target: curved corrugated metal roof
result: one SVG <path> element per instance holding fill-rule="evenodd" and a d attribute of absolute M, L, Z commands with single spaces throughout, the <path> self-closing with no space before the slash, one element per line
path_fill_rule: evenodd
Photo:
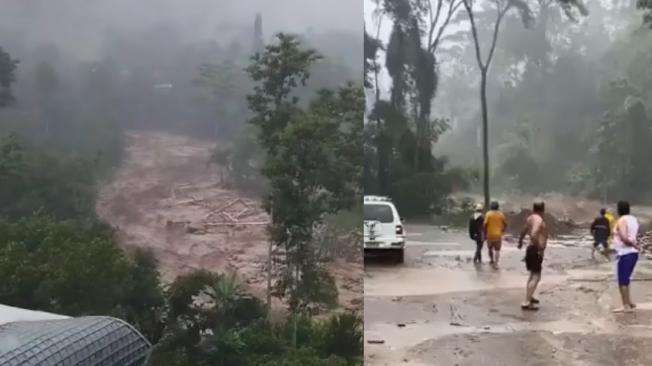
<path fill-rule="evenodd" d="M 135 329 L 124 321 L 109 317 L 82 317 L 58 320 L 17 321 L 0 325 L 0 365 L 7 366 L 114 366 L 140 366 L 145 364 L 152 345 Z"/>

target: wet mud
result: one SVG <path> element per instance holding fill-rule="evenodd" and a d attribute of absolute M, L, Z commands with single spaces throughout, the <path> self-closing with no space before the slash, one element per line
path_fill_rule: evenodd
<path fill-rule="evenodd" d="M 476 266 L 472 262 L 475 246 L 463 232 L 428 226 L 407 226 L 408 244 L 405 263 L 399 266 L 381 257 L 367 257 L 365 271 L 365 365 L 372 365 L 601 365 L 652 365 L 652 352 L 646 352 L 652 342 L 652 261 L 642 259 L 637 266 L 632 283 L 632 295 L 637 307 L 635 314 L 613 314 L 610 310 L 620 305 L 613 270 L 614 263 L 602 258 L 590 258 L 591 242 L 579 231 L 559 236 L 550 243 L 545 258 L 541 284 L 535 296 L 541 300 L 539 311 L 521 311 L 527 273 L 522 260 L 524 253 L 516 248 L 513 240 L 504 242 L 500 268 L 496 271 L 487 264 L 486 247 L 483 252 L 484 263 Z"/>
<path fill-rule="evenodd" d="M 216 272 L 235 272 L 254 295 L 265 298 L 266 284 L 268 240 L 266 226 L 269 219 L 258 200 L 245 196 L 236 190 L 221 184 L 219 170 L 207 163 L 213 144 L 181 136 L 157 132 L 133 131 L 127 134 L 128 144 L 124 161 L 107 182 L 100 187 L 96 210 L 99 216 L 116 228 L 118 241 L 126 249 L 141 248 L 151 251 L 157 259 L 164 279 L 167 283 L 181 274 L 200 269 Z M 340 305 L 349 309 L 359 309 L 362 305 L 362 263 L 336 260 L 327 265 L 338 285 Z M 282 308 L 284 304 L 276 303 L 277 308 Z"/>

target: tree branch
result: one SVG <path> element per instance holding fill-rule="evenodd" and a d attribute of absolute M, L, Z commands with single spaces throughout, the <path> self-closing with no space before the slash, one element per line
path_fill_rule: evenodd
<path fill-rule="evenodd" d="M 494 28 L 491 47 L 487 59 L 485 63 L 485 67 L 488 68 L 489 64 L 490 64 L 493 57 L 496 46 L 501 22 L 507 12 L 511 8 L 512 4 L 508 1 L 504 8 L 505 9 L 500 9 L 499 1 L 496 1 L 497 11 L 497 18 L 495 23 Z"/>
<path fill-rule="evenodd" d="M 379 66 L 377 61 L 377 57 L 374 57 L 373 64 L 374 71 L 375 93 L 375 102 L 378 103 L 380 99 L 379 73 Z M 383 19 L 379 17 L 376 32 L 376 40 L 379 41 L 380 39 L 380 35 L 382 20 Z"/>
<path fill-rule="evenodd" d="M 428 45 L 431 45 L 433 41 L 433 35 L 440 16 L 443 3 L 444 0 L 436 0 L 438 1 L 436 13 L 436 14 L 433 20 L 432 13 L 432 1 L 428 0 L 430 21 L 431 22 L 430 27 L 428 41 Z M 452 3 L 453 0 L 451 0 Z"/>
<path fill-rule="evenodd" d="M 448 25 L 453 16 L 457 10 L 462 4 L 462 1 L 450 0 L 447 15 L 443 25 L 439 29 L 436 37 L 433 41 L 429 42 L 429 52 L 434 53 L 437 49 L 442 36 L 445 29 Z"/>
<path fill-rule="evenodd" d="M 479 67 L 484 74 L 485 68 L 484 64 L 482 60 L 477 29 L 476 26 L 472 6 L 473 6 L 472 1 L 474 0 L 462 0 L 463 3 L 469 17 L 474 44 L 476 52 L 476 57 Z"/>

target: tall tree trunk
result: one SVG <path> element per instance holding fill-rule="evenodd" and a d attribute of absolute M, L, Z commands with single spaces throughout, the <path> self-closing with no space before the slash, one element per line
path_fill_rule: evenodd
<path fill-rule="evenodd" d="M 267 275 L 266 298 L 268 315 L 271 320 L 272 300 L 272 283 L 273 247 L 273 240 L 268 239 L 268 247 L 267 270 Z M 274 225 L 274 202 L 272 201 L 270 208 L 270 226 Z"/>
<path fill-rule="evenodd" d="M 481 71 L 481 83 L 480 94 L 482 113 L 482 127 L 483 149 L 483 187 L 485 210 L 489 207 L 490 202 L 489 161 L 488 136 L 488 111 L 486 93 L 487 73 L 487 69 L 484 67 Z"/>
<path fill-rule="evenodd" d="M 386 175 L 387 167 L 385 143 L 383 128 L 380 116 L 377 116 L 376 120 L 378 137 L 377 138 L 377 156 L 378 160 L 377 170 L 378 188 L 381 195 L 389 195 L 389 190 L 387 186 Z M 380 101 L 379 68 L 379 67 L 375 57 L 373 60 L 374 76 L 374 81 L 375 101 L 374 106 L 377 106 Z M 379 20 L 376 31 L 376 40 L 380 39 L 381 21 Z"/>

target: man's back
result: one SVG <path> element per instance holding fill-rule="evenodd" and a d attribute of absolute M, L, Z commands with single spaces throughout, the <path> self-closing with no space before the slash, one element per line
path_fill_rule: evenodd
<path fill-rule="evenodd" d="M 471 239 L 476 240 L 482 240 L 483 234 L 484 215 L 479 212 L 475 212 L 471 217 L 469 221 L 469 235 Z"/>
<path fill-rule="evenodd" d="M 545 222 L 542 216 L 538 214 L 534 213 L 528 217 L 526 223 L 531 242 L 531 245 L 536 245 L 540 247 L 545 247 L 547 240 L 547 234 Z"/>
<path fill-rule="evenodd" d="M 606 243 L 609 237 L 610 233 L 610 223 L 608 219 L 604 216 L 598 216 L 593 222 L 591 226 L 591 232 L 594 238 L 597 243 Z"/>
<path fill-rule="evenodd" d="M 506 225 L 505 220 L 503 213 L 497 210 L 490 210 L 485 216 L 484 223 L 486 231 L 487 239 L 489 241 L 497 241 L 502 239 L 503 233 Z"/>

